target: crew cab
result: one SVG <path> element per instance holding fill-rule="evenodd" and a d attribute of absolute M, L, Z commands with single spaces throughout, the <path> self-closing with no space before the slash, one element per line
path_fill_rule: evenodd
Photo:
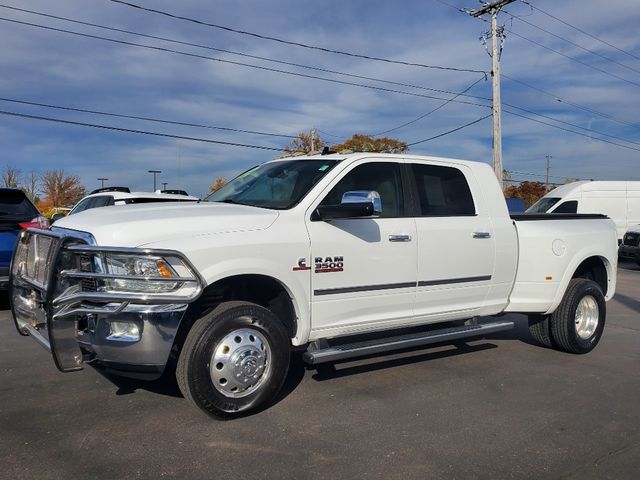
<path fill-rule="evenodd" d="M 17 329 L 52 352 L 55 364 L 61 371 L 76 371 L 88 363 L 124 375 L 148 378 L 174 373 L 184 397 L 215 418 L 233 416 L 272 402 L 286 378 L 292 351 L 303 350 L 303 359 L 311 365 L 337 362 L 392 350 L 477 337 L 513 327 L 513 321 L 496 315 L 513 311 L 528 315 L 531 334 L 543 345 L 571 353 L 589 353 L 599 342 L 605 325 L 606 301 L 613 297 L 616 288 L 617 240 L 615 223 L 602 215 L 556 214 L 510 216 L 496 178 L 488 164 L 435 157 L 362 153 L 276 159 L 248 170 L 197 205 L 147 204 L 99 209 L 66 217 L 46 231 L 29 230 L 21 235 L 13 260 L 11 284 L 12 309 Z"/>

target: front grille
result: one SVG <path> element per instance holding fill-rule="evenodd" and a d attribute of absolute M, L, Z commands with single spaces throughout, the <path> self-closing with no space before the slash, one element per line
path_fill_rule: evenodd
<path fill-rule="evenodd" d="M 83 273 L 89 273 L 94 271 L 92 259 L 89 255 L 79 255 L 78 258 L 79 267 L 79 271 Z M 82 291 L 93 292 L 97 291 L 97 282 L 95 278 L 82 278 L 80 282 Z"/>
<path fill-rule="evenodd" d="M 97 290 L 97 283 L 95 279 L 91 278 L 83 278 L 81 281 L 81 290 L 85 292 L 96 292 Z"/>
<path fill-rule="evenodd" d="M 631 232 L 624 234 L 623 240 L 623 244 L 629 246 L 638 246 L 640 243 L 640 233 Z"/>
<path fill-rule="evenodd" d="M 20 239 L 17 246 L 13 264 L 13 274 L 20 273 L 20 277 L 33 281 L 46 288 L 49 271 L 57 242 L 57 238 L 42 234 L 31 232 L 26 232 Z"/>

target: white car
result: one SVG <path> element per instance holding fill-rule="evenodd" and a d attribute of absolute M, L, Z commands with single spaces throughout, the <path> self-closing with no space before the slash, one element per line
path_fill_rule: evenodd
<path fill-rule="evenodd" d="M 12 306 L 17 329 L 50 350 L 60 371 L 74 371 L 88 361 L 123 375 L 151 378 L 174 372 L 183 395 L 210 416 L 230 417 L 273 401 L 286 378 L 293 349 L 307 349 L 302 358 L 314 365 L 411 347 L 477 337 L 513 327 L 513 321 L 499 317 L 478 322 L 477 318 L 513 312 L 528 314 L 531 334 L 542 344 L 569 353 L 588 353 L 599 343 L 605 325 L 606 303 L 616 293 L 617 239 L 615 222 L 601 215 L 510 215 L 493 171 L 487 164 L 434 157 L 364 153 L 278 159 L 252 168 L 196 205 L 150 204 L 100 209 L 89 215 L 71 215 L 49 230 L 29 230 L 20 236 L 12 266 Z"/>
<path fill-rule="evenodd" d="M 197 197 L 190 196 L 185 193 L 176 194 L 174 193 L 165 193 L 160 191 L 154 192 L 132 192 L 126 187 L 105 187 L 93 191 L 77 203 L 71 210 L 68 215 L 73 215 L 83 211 L 95 208 L 116 205 L 124 205 L 144 203 L 171 202 L 192 202 L 199 201 Z M 63 215 L 53 219 L 58 221 Z"/>

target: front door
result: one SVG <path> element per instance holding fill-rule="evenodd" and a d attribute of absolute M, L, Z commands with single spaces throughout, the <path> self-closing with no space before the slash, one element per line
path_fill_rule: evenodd
<path fill-rule="evenodd" d="M 416 258 L 417 252 L 415 222 L 413 218 L 405 216 L 406 204 L 401 172 L 402 163 L 370 159 L 365 159 L 349 167 L 320 197 L 310 212 L 318 205 L 340 205 L 344 192 L 357 190 L 376 191 L 381 196 L 382 212 L 378 218 L 359 218 L 324 221 L 312 221 L 307 215 L 307 223 L 311 241 L 312 259 L 312 337 L 316 338 L 389 326 L 398 321 L 405 321 L 411 317 L 416 284 Z"/>

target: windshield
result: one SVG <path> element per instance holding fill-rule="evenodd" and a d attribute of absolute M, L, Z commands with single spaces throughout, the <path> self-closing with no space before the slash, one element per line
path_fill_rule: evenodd
<path fill-rule="evenodd" d="M 525 213 L 545 213 L 557 203 L 561 199 L 554 197 L 544 197 L 527 209 Z"/>
<path fill-rule="evenodd" d="M 296 205 L 321 178 L 339 162 L 335 160 L 326 160 L 290 160 L 269 162 L 253 168 L 243 173 L 217 191 L 208 196 L 204 201 L 232 203 L 274 209 L 288 209 Z"/>

